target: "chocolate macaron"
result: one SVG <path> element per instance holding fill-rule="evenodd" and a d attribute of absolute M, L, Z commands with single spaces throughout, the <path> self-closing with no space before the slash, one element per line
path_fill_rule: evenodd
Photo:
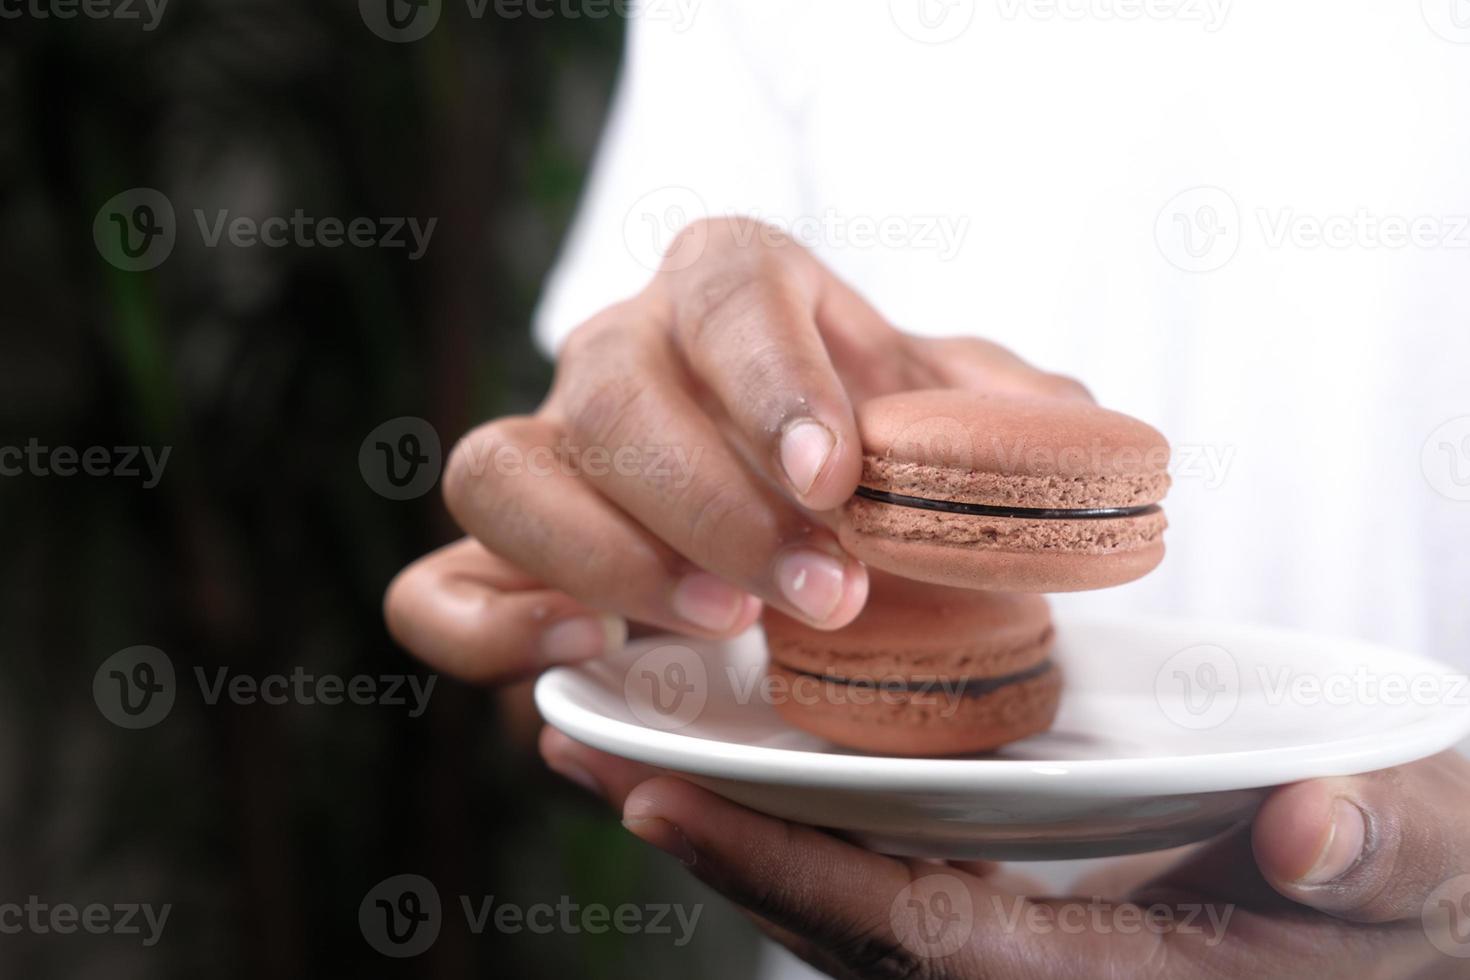
<path fill-rule="evenodd" d="M 910 756 L 950 755 L 985 751 L 1047 729 L 1055 716 L 1061 685 L 1059 672 L 1049 659 L 1053 636 L 1048 604 L 1041 596 L 956 589 L 915 582 L 874 572 L 867 604 L 852 624 L 834 631 L 818 630 L 767 607 L 762 620 L 769 653 L 768 673 L 776 709 L 790 724 L 842 746 L 877 753 Z"/>
<path fill-rule="evenodd" d="M 843 510 L 838 531 L 845 549 L 870 566 L 913 579 L 965 588 L 1028 592 L 1067 592 L 1118 585 L 1143 576 L 1162 561 L 1166 521 L 1159 503 L 1169 488 L 1169 444 L 1155 429 L 1131 417 L 1079 400 L 1035 398 L 946 389 L 918 391 L 879 397 L 860 405 L 857 415 L 864 453 L 861 486 Z"/>

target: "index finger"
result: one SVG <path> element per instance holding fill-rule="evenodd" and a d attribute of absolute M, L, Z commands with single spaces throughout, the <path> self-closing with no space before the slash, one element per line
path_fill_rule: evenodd
<path fill-rule="evenodd" d="M 667 291 L 675 345 L 697 380 L 713 395 L 770 474 L 794 499 L 814 511 L 838 508 L 855 491 L 861 471 L 861 451 L 852 404 L 827 351 L 815 318 L 822 291 L 830 275 L 808 253 L 766 225 L 731 218 L 702 223 L 688 234 L 704 236 L 700 260 L 661 275 L 655 285 Z"/>

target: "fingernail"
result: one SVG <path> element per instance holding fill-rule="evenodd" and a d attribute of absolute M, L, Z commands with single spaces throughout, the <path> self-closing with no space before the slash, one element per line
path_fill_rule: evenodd
<path fill-rule="evenodd" d="M 745 607 L 746 594 L 718 577 L 704 572 L 695 572 L 685 576 L 675 587 L 671 596 L 671 605 L 676 614 L 690 623 L 710 632 L 721 633 L 732 630 Z"/>
<path fill-rule="evenodd" d="M 620 617 L 612 615 L 595 616 L 587 615 L 563 620 L 554 624 L 543 633 L 540 639 L 541 661 L 546 664 L 571 664 L 615 652 L 623 646 L 627 635 L 627 623 Z"/>
<path fill-rule="evenodd" d="M 793 488 L 801 495 L 808 493 L 816 481 L 831 454 L 835 444 L 835 438 L 827 427 L 813 420 L 804 419 L 787 426 L 780 443 L 780 457 L 782 466 Z"/>
<path fill-rule="evenodd" d="M 674 857 L 686 866 L 691 866 L 695 863 L 696 855 L 691 845 L 679 829 L 667 820 L 657 817 L 625 817 L 622 822 L 624 827 L 642 840 Z"/>
<path fill-rule="evenodd" d="M 604 795 L 603 789 L 600 783 L 590 772 L 574 762 L 558 758 L 547 760 L 548 766 L 555 772 L 580 786 L 595 795 L 600 796 Z"/>
<path fill-rule="evenodd" d="M 786 600 L 813 622 L 821 623 L 830 617 L 842 599 L 845 581 L 844 564 L 836 558 L 816 551 L 802 549 L 787 553 L 778 559 L 776 570 L 777 584 Z"/>
<path fill-rule="evenodd" d="M 1362 811 L 1347 800 L 1339 799 L 1334 802 L 1332 817 L 1332 826 L 1328 840 L 1313 867 L 1301 880 L 1301 884 L 1318 885 L 1332 881 L 1340 877 L 1356 864 L 1362 854 L 1366 837 L 1366 824 Z"/>

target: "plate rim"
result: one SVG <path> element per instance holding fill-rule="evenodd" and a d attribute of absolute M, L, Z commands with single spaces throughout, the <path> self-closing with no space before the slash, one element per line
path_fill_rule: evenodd
<path fill-rule="evenodd" d="M 544 720 L 573 738 L 605 752 L 673 771 L 714 779 L 841 790 L 972 795 L 1022 791 L 1048 796 L 1125 797 L 1177 795 L 1259 789 L 1307 779 L 1372 772 L 1422 759 L 1455 746 L 1470 734 L 1470 712 L 1445 708 L 1391 734 L 1382 731 L 1285 748 L 1263 748 L 1182 756 L 1078 760 L 952 759 L 828 753 L 720 741 L 616 719 L 578 704 L 567 685 L 578 682 L 579 666 L 548 670 L 535 682 L 534 700 Z M 1058 609 L 1053 618 L 1067 631 L 1101 628 L 1194 629 L 1344 646 L 1423 671 L 1463 677 L 1467 674 L 1437 660 L 1357 638 L 1332 637 L 1299 629 L 1172 616 L 1074 614 Z M 634 641 L 633 648 L 683 640 L 687 638 L 662 634 Z M 745 641 L 758 626 L 748 632 L 716 643 L 735 644 Z"/>

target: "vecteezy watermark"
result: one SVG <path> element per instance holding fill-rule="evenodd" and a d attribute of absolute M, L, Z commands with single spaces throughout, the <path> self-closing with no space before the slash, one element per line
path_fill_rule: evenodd
<path fill-rule="evenodd" d="M 1174 446 L 1168 470 L 1175 481 L 1197 481 L 1205 490 L 1213 490 L 1223 486 L 1237 457 L 1237 447 L 1233 445 L 1209 444 L 1178 444 Z"/>
<path fill-rule="evenodd" d="M 1435 34 L 1447 41 L 1458 44 L 1470 44 L 1470 0 L 1421 0 L 1421 10 L 1426 23 Z"/>
<path fill-rule="evenodd" d="M 1265 249 L 1398 251 L 1406 249 L 1470 251 L 1470 214 L 1394 214 L 1358 208 L 1350 212 L 1326 214 L 1303 213 L 1290 206 L 1257 207 L 1253 211 L 1254 222 L 1245 222 L 1234 196 L 1219 187 L 1195 187 L 1176 195 L 1160 210 L 1155 223 L 1155 240 L 1163 257 L 1177 268 L 1189 272 L 1211 272 L 1222 268 L 1234 258 L 1247 232 L 1251 232 Z"/>
<path fill-rule="evenodd" d="M 428 492 L 438 481 L 442 467 L 441 443 L 437 431 L 427 420 L 412 416 L 404 416 L 386 421 L 373 429 L 361 442 L 358 458 L 360 472 L 367 485 L 378 494 L 392 500 L 405 500 L 417 498 Z"/>
<path fill-rule="evenodd" d="M 471 19 L 480 20 L 489 17 L 506 20 L 603 20 L 615 17 L 626 20 L 634 17 L 655 22 L 667 22 L 675 33 L 683 33 L 692 26 L 702 0 L 463 0 L 466 13 Z M 359 12 L 366 27 L 379 38 L 393 43 L 409 43 L 423 39 L 437 27 L 443 11 L 443 0 L 359 0 Z"/>
<path fill-rule="evenodd" d="M 257 216 L 232 214 L 228 209 L 193 209 L 192 214 L 202 246 L 212 249 L 225 245 L 239 249 L 296 247 L 301 249 L 350 247 L 406 250 L 408 261 L 415 261 L 425 255 L 438 219 L 410 217 L 316 217 L 297 207 L 290 215 Z M 172 202 L 157 189 L 139 186 L 116 195 L 103 204 L 93 222 L 93 238 L 101 257 L 124 272 L 146 271 L 162 264 L 173 253 L 179 231 Z"/>
<path fill-rule="evenodd" d="M 791 671 L 788 677 L 754 668 L 726 665 L 725 672 L 735 703 L 743 705 L 759 702 L 774 706 L 788 704 L 804 707 L 823 705 L 864 707 L 879 704 L 891 707 L 923 708 L 929 717 L 952 718 L 974 683 L 983 679 L 962 675 L 949 677 L 885 674 L 853 673 L 838 679 Z"/>
<path fill-rule="evenodd" d="M 698 719 L 708 702 L 710 691 L 708 672 L 703 659 L 690 647 L 677 644 L 667 644 L 652 649 L 642 654 L 628 666 L 624 680 L 624 698 L 631 712 L 643 725 L 665 731 L 679 730 Z"/>
<path fill-rule="evenodd" d="M 1155 676 L 1155 700 L 1165 717 L 1182 728 L 1200 730 L 1218 727 L 1230 719 L 1238 706 L 1241 690 L 1240 665 L 1228 650 L 1215 644 L 1198 644 L 1176 652 L 1162 664 Z"/>
<path fill-rule="evenodd" d="M 0 477 L 68 478 L 78 476 L 141 479 L 143 489 L 154 489 L 161 480 L 173 447 L 130 446 L 50 447 L 33 437 L 23 446 L 0 446 Z"/>
<path fill-rule="evenodd" d="M 192 672 L 203 704 L 213 707 L 224 701 L 240 706 L 322 705 L 327 706 L 352 705 L 406 708 L 409 718 L 419 718 L 427 709 L 438 675 L 392 674 L 346 676 L 328 673 L 311 673 L 299 665 L 287 673 L 272 673 L 259 676 L 234 672 L 226 665 L 210 670 L 196 666 Z M 105 660 L 93 675 L 93 697 L 103 717 L 125 729 L 145 729 L 161 723 L 171 712 L 180 689 L 171 659 L 157 647 L 137 646 L 117 652 Z"/>
<path fill-rule="evenodd" d="M 34 19 L 39 20 L 71 20 L 79 17 L 91 20 L 110 20 L 127 23 L 138 22 L 144 32 L 151 32 L 157 28 L 170 0 L 0 0 L 0 20 Z"/>
<path fill-rule="evenodd" d="M 703 910 L 703 904 L 685 905 L 677 903 L 620 904 L 580 903 L 563 894 L 555 902 L 511 903 L 492 895 L 459 895 L 457 900 L 468 932 L 478 936 L 490 929 L 502 934 L 565 935 L 618 933 L 670 936 L 676 948 L 690 943 Z M 442 930 L 445 918 L 439 893 L 431 880 L 416 874 L 400 874 L 381 881 L 368 891 L 359 906 L 359 925 L 365 940 L 378 952 L 396 959 L 420 955 L 433 945 Z"/>
<path fill-rule="evenodd" d="M 1221 268 L 1231 260 L 1239 247 L 1242 235 L 1239 210 L 1233 197 L 1222 188 L 1211 186 L 1200 186 L 1180 192 L 1167 202 L 1158 214 L 1155 224 L 1155 239 L 1160 252 L 1171 264 L 1186 272 L 1209 272 Z"/>
<path fill-rule="evenodd" d="M 975 19 L 977 4 L 976 0 L 889 0 L 890 17 L 901 32 L 912 40 L 926 44 L 942 44 L 956 39 L 967 31 Z"/>
<path fill-rule="evenodd" d="M 675 489 L 685 489 L 692 481 L 705 447 L 665 446 L 579 446 L 563 440 L 553 445 L 524 446 L 486 443 L 466 439 L 456 447 L 454 455 L 466 475 L 478 477 L 492 471 L 501 476 L 512 477 L 528 476 L 542 478 L 557 475 L 573 477 L 602 477 L 614 475 L 663 484 Z"/>
<path fill-rule="evenodd" d="M 752 220 L 737 221 L 732 228 L 732 237 L 737 245 L 746 246 L 756 242 L 770 246 L 789 239 L 812 249 L 901 250 L 934 252 L 942 262 L 952 260 L 962 247 L 971 223 L 969 216 L 948 214 L 878 215 L 846 214 L 828 207 L 823 213 L 790 217 L 754 211 L 746 216 Z"/>
<path fill-rule="evenodd" d="M 103 259 L 118 269 L 128 272 L 147 271 L 160 265 L 172 254 L 177 235 L 175 214 L 171 201 L 161 192 L 153 188 L 139 187 L 121 192 L 104 203 L 94 218 L 93 231 L 94 243 Z"/>
<path fill-rule="evenodd" d="M 921 959 L 943 958 L 956 953 L 968 943 L 973 933 L 975 923 L 973 895 L 962 880 L 952 874 L 936 873 L 918 877 L 901 889 L 890 905 L 890 926 L 900 946 Z"/>
<path fill-rule="evenodd" d="M 1421 922 L 1427 938 L 1436 949 L 1447 956 L 1464 959 L 1470 958 L 1470 874 L 1462 874 L 1444 881 L 1427 896 L 1421 911 Z"/>
<path fill-rule="evenodd" d="M 1156 699 L 1165 716 L 1181 727 L 1196 730 L 1212 729 L 1229 721 L 1236 709 L 1248 679 L 1251 691 L 1259 696 L 1259 703 L 1268 708 L 1294 707 L 1311 709 L 1323 706 L 1401 707 L 1405 706 L 1470 708 L 1470 675 L 1456 673 L 1376 671 L 1363 664 L 1333 671 L 1301 671 L 1288 664 L 1258 663 L 1252 672 L 1242 672 L 1234 656 L 1222 647 L 1203 643 L 1177 652 L 1160 667 L 1155 678 Z"/>
<path fill-rule="evenodd" d="M 1256 215 L 1264 242 L 1270 248 L 1277 249 L 1289 246 L 1299 249 L 1346 249 L 1399 250 L 1404 248 L 1470 250 L 1470 215 L 1406 215 L 1380 214 L 1361 208 L 1351 213 L 1324 215 L 1303 214 L 1290 207 L 1257 209 Z"/>
<path fill-rule="evenodd" d="M 951 261 L 961 251 L 972 221 L 966 214 L 846 214 L 830 207 L 821 213 L 790 216 L 751 211 L 715 218 L 727 226 L 729 238 L 738 247 L 775 246 L 792 240 L 812 250 L 899 250 L 932 252 L 942 261 Z M 653 190 L 636 200 L 624 217 L 623 236 L 630 255 L 648 270 L 675 271 L 689 267 L 703 255 L 711 228 L 699 222 L 711 216 L 701 196 L 688 187 L 670 186 Z"/>
<path fill-rule="evenodd" d="M 172 709 L 176 695 L 175 673 L 172 662 L 162 650 L 149 646 L 135 646 L 114 653 L 99 666 L 93 677 L 93 698 L 103 716 L 117 726 L 126 729 L 144 729 L 154 726 L 166 718 Z"/>
<path fill-rule="evenodd" d="M 1021 930 L 1034 935 L 1064 934 L 1133 935 L 1144 933 L 1160 936 L 1171 934 L 1204 936 L 1203 945 L 1211 949 L 1224 941 L 1229 922 L 1235 910 L 1234 904 L 1220 905 L 1197 903 L 1139 905 L 1135 903 L 1114 903 L 1095 897 L 1082 901 L 1066 901 L 1054 904 L 1034 902 L 1024 897 L 992 895 L 990 901 L 1004 931 L 1013 934 Z"/>
<path fill-rule="evenodd" d="M 719 677 L 724 682 L 721 690 L 732 703 L 742 706 L 758 703 L 775 707 L 783 705 L 857 707 L 876 705 L 923 710 L 928 717 L 951 718 L 978 684 L 999 680 L 960 675 L 946 677 L 891 673 L 855 673 L 839 679 L 794 671 L 774 672 L 761 663 L 725 664 Z M 624 676 L 624 696 L 630 712 L 646 726 L 666 731 L 681 730 L 699 719 L 710 701 L 712 679 L 704 659 L 691 647 L 667 643 L 644 652 L 628 666 Z"/>
<path fill-rule="evenodd" d="M 261 219 L 246 215 L 231 215 L 227 209 L 216 209 L 212 215 L 199 208 L 192 212 L 205 247 L 214 248 L 224 241 L 237 248 L 267 247 L 336 248 L 346 245 L 357 248 L 412 249 L 405 255 L 409 261 L 417 261 L 425 254 L 438 220 L 435 216 L 422 221 L 416 217 L 355 218 L 313 217 L 297 207 L 290 216 L 271 216 Z"/>
<path fill-rule="evenodd" d="M 1421 449 L 1421 470 L 1430 487 L 1448 499 L 1459 502 L 1470 502 L 1470 415 L 1450 419 L 1432 431 Z"/>
<path fill-rule="evenodd" d="M 707 244 L 709 228 L 698 223 L 710 216 L 701 195 L 689 188 L 681 186 L 667 186 L 650 191 L 639 197 L 630 207 L 623 218 L 623 238 L 630 255 L 645 269 L 678 271 L 689 267 L 702 255 Z"/>
<path fill-rule="evenodd" d="M 1376 672 L 1361 664 L 1348 671 L 1325 673 L 1301 673 L 1288 665 L 1274 666 L 1263 664 L 1256 669 L 1266 705 L 1275 707 L 1287 704 L 1309 707 L 1319 705 L 1344 706 L 1423 706 L 1470 707 L 1470 676 L 1461 674 Z"/>
<path fill-rule="evenodd" d="M 26 933 L 33 935 L 70 935 L 79 931 L 94 935 L 142 936 L 141 946 L 152 947 L 159 942 L 172 909 L 172 902 L 156 906 L 149 903 L 121 903 L 109 904 L 94 902 L 82 905 L 66 902 L 47 902 L 35 895 L 30 895 L 25 902 L 0 902 L 0 935 L 15 935 Z"/>
<path fill-rule="evenodd" d="M 1207 33 L 1217 32 L 1225 25 L 1233 0 L 996 0 L 1002 20 L 1013 21 L 1023 18 L 1040 21 L 1167 22 L 1198 25 Z"/>

